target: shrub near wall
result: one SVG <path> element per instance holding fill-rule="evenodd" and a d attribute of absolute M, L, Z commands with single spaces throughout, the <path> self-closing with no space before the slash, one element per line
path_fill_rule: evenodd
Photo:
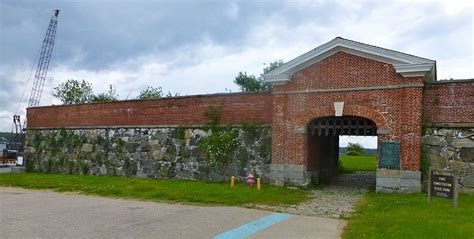
<path fill-rule="evenodd" d="M 229 127 L 234 133 L 236 146 L 231 154 L 230 161 L 222 162 L 217 159 L 217 165 L 209 164 L 209 153 L 202 149 L 202 138 L 207 139 L 212 132 L 212 128 L 204 127 L 185 128 L 181 127 L 155 128 L 122 128 L 100 129 L 78 129 L 28 130 L 25 154 L 27 161 L 27 170 L 50 173 L 93 175 L 116 175 L 143 178 L 167 179 L 171 178 L 182 179 L 194 179 L 218 181 L 226 180 L 233 175 L 242 180 L 246 177 L 247 173 L 252 172 L 266 180 L 271 160 L 271 132 L 269 127 L 265 126 L 255 127 Z"/>

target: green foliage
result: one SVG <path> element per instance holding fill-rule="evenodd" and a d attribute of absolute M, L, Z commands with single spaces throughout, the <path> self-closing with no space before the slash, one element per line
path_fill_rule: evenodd
<path fill-rule="evenodd" d="M 230 206 L 267 205 L 273 205 L 277 206 L 286 205 L 296 205 L 307 199 L 310 193 L 306 191 L 298 189 L 292 189 L 263 184 L 262 190 L 258 191 L 242 183 L 236 183 L 235 187 L 231 189 L 227 183 L 212 183 L 199 181 L 173 180 L 140 179 L 121 177 L 99 176 L 89 176 L 50 174 L 25 173 L 23 174 L 0 174 L 0 186 L 21 187 L 31 189 L 47 189 L 62 192 L 77 192 L 89 195 L 107 196 L 115 198 L 138 199 L 150 201 L 170 201 L 180 203 L 229 205 Z M 113 167 L 109 170 L 113 173 Z"/>
<path fill-rule="evenodd" d="M 249 75 L 248 76 L 246 72 L 243 73 L 241 72 L 240 71 L 234 80 L 234 83 L 238 85 L 243 92 L 264 91 L 268 90 L 268 87 L 262 79 L 258 79 L 253 75 Z"/>
<path fill-rule="evenodd" d="M 133 162 L 128 158 L 124 158 L 124 162 L 123 167 L 124 170 L 126 175 L 128 176 L 132 176 L 136 174 L 137 170 L 137 166 L 135 162 Z"/>
<path fill-rule="evenodd" d="M 259 156 L 262 157 L 267 157 L 271 152 L 271 140 L 264 140 L 259 146 Z"/>
<path fill-rule="evenodd" d="M 174 94 L 169 91 L 168 92 L 165 97 L 168 98 L 179 97 L 180 96 L 178 92 L 177 92 Z"/>
<path fill-rule="evenodd" d="M 27 159 L 26 160 L 25 171 L 28 172 L 33 172 L 34 170 L 34 165 L 33 160 Z"/>
<path fill-rule="evenodd" d="M 438 97 L 434 97 L 432 102 L 434 106 L 435 105 L 439 105 L 440 103 L 440 98 Z"/>
<path fill-rule="evenodd" d="M 364 154 L 364 148 L 361 144 L 357 143 L 348 143 L 347 149 L 348 153 L 348 156 L 350 151 L 351 153 L 351 151 L 355 153 L 359 153 L 357 154 L 362 155 Z M 357 155 L 355 154 L 350 154 L 353 155 Z"/>
<path fill-rule="evenodd" d="M 255 139 L 257 135 L 257 126 L 254 124 L 242 123 L 241 126 L 242 130 L 244 133 L 245 137 L 249 138 L 250 139 Z"/>
<path fill-rule="evenodd" d="M 125 148 L 125 140 L 124 142 L 121 138 L 117 138 L 115 141 L 117 145 L 117 151 L 120 153 L 124 152 L 123 151 L 124 146 Z"/>
<path fill-rule="evenodd" d="M 137 97 L 137 99 L 143 100 L 148 99 L 158 99 L 162 97 L 163 92 L 161 87 L 150 87 L 150 86 L 146 89 L 144 90 L 140 92 L 140 93 Z"/>
<path fill-rule="evenodd" d="M 474 195 L 464 194 L 459 194 L 459 204 L 457 208 L 453 208 L 451 201 L 443 198 L 434 197 L 431 203 L 427 203 L 427 194 L 423 193 L 409 194 L 400 194 L 368 193 L 361 202 L 358 207 L 354 216 L 350 217 L 343 233 L 342 238 L 448 238 L 473 238 L 474 226 L 473 220 L 474 206 Z"/>
<path fill-rule="evenodd" d="M 66 130 L 63 128 L 61 128 L 60 131 L 60 136 L 64 139 L 66 139 L 68 134 Z"/>
<path fill-rule="evenodd" d="M 351 151 L 347 151 L 346 155 L 351 156 L 360 156 L 363 154 L 357 151 L 349 150 Z"/>
<path fill-rule="evenodd" d="M 35 149 L 39 149 L 39 146 L 41 142 L 41 134 L 37 132 L 35 132 L 33 138 L 33 146 Z"/>
<path fill-rule="evenodd" d="M 377 167 L 376 162 L 376 156 L 372 155 L 368 156 L 350 156 L 342 155 L 339 157 L 340 161 L 340 172 L 344 173 L 365 172 L 375 172 Z"/>
<path fill-rule="evenodd" d="M 239 154 L 239 156 L 240 166 L 242 170 L 246 165 L 248 160 L 248 153 L 246 148 L 244 147 L 240 147 Z"/>
<path fill-rule="evenodd" d="M 50 158 L 49 157 L 46 161 L 46 173 L 50 173 L 52 172 L 53 164 L 53 160 Z"/>
<path fill-rule="evenodd" d="M 239 146 L 238 135 L 238 129 L 233 128 L 229 126 L 225 127 L 219 127 L 215 126 L 211 128 L 211 133 L 207 136 L 200 139 L 198 146 L 201 151 L 208 154 L 208 165 L 211 171 L 215 171 L 220 165 L 225 165 L 229 164 L 232 160 L 234 153 Z"/>
<path fill-rule="evenodd" d="M 185 138 L 185 133 L 186 129 L 182 127 L 179 127 L 175 130 L 177 130 L 177 138 L 181 140 L 184 140 Z"/>
<path fill-rule="evenodd" d="M 219 123 L 221 115 L 221 110 L 222 106 L 218 105 L 208 105 L 205 110 L 204 113 L 204 117 L 206 117 L 208 121 L 207 124 L 210 125 L 216 125 Z"/>
<path fill-rule="evenodd" d="M 284 61 L 280 59 L 281 60 L 277 60 L 273 62 L 271 62 L 267 65 L 269 66 L 264 67 L 263 72 L 263 74 L 262 75 L 267 73 L 279 67 L 284 64 Z"/>
<path fill-rule="evenodd" d="M 104 137 L 103 137 L 100 135 L 98 135 L 97 138 L 97 144 L 101 145 L 105 140 Z"/>
<path fill-rule="evenodd" d="M 75 174 L 76 172 L 76 161 L 74 159 L 70 158 L 68 161 L 67 168 L 68 166 L 68 173 L 71 174 Z"/>
<path fill-rule="evenodd" d="M 80 165 L 81 171 L 82 169 L 82 174 L 84 175 L 88 175 L 89 169 L 89 165 L 87 161 L 83 160 L 82 159 L 79 163 Z"/>
<path fill-rule="evenodd" d="M 103 155 L 101 153 L 97 153 L 96 156 L 96 160 L 95 158 L 97 165 L 101 166 L 103 162 Z"/>
<path fill-rule="evenodd" d="M 109 85 L 109 91 L 106 93 L 101 93 L 97 95 L 92 96 L 90 102 L 97 103 L 105 103 L 114 101 L 118 100 L 118 94 L 116 93 L 116 89 L 112 86 L 114 85 Z"/>
<path fill-rule="evenodd" d="M 53 96 L 60 100 L 64 104 L 77 104 L 86 103 L 90 101 L 93 96 L 92 85 L 88 82 L 84 80 L 81 82 L 77 80 L 70 79 L 65 82 L 54 88 Z"/>
<path fill-rule="evenodd" d="M 265 74 L 269 72 L 274 69 L 275 69 L 284 64 L 285 63 L 281 60 L 280 60 L 272 62 L 267 65 L 269 66 L 264 67 L 263 72 L 257 79 L 257 77 L 253 75 L 247 75 L 246 71 L 245 73 L 239 72 L 235 79 L 234 78 L 234 83 L 238 85 L 243 92 L 267 91 L 271 91 L 271 85 L 265 82 L 263 76 Z"/>
<path fill-rule="evenodd" d="M 9 141 L 13 140 L 14 137 L 13 136 L 15 135 L 10 132 L 0 132 L 0 139 L 3 138 L 7 141 Z"/>
<path fill-rule="evenodd" d="M 50 134 L 48 138 L 47 145 L 48 143 L 48 148 L 50 149 L 54 149 L 56 146 L 56 139 L 54 134 Z"/>

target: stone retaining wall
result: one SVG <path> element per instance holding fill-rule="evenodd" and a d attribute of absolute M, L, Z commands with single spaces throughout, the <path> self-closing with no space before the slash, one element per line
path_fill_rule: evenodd
<path fill-rule="evenodd" d="M 27 170 L 54 173 L 63 173 L 87 175 L 115 175 L 142 178 L 174 179 L 195 179 L 217 181 L 227 180 L 231 175 L 235 175 L 239 180 L 243 180 L 250 171 L 267 182 L 271 157 L 271 129 L 266 126 L 257 126 L 249 129 L 242 127 L 235 127 L 238 133 L 237 141 L 238 145 L 232 157 L 232 162 L 226 165 L 221 165 L 214 171 L 208 167 L 208 154 L 199 149 L 200 140 L 210 134 L 212 130 L 200 127 L 185 128 L 181 127 L 127 128 L 81 129 L 58 129 L 28 130 L 25 154 L 27 162 Z"/>
<path fill-rule="evenodd" d="M 474 193 L 474 125 L 467 127 L 456 127 L 456 125 L 447 125 L 441 126 L 431 125 L 426 130 L 423 137 L 424 149 L 431 168 L 438 169 L 450 169 L 458 172 L 459 178 L 459 188 L 460 192 Z"/>

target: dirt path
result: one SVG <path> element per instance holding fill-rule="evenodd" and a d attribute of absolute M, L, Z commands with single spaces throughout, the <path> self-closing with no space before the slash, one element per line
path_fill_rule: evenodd
<path fill-rule="evenodd" d="M 373 187 L 375 186 L 375 175 L 370 173 L 358 173 L 356 174 L 344 174 L 337 177 L 327 186 L 320 187 L 312 190 L 312 199 L 309 200 L 301 204 L 289 207 L 256 206 L 256 208 L 301 215 L 335 218 L 343 218 L 350 215 L 354 212 L 356 204 L 362 199 L 364 194 Z"/>

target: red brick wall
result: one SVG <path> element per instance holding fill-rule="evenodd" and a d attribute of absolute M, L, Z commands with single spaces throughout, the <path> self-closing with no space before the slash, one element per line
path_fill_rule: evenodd
<path fill-rule="evenodd" d="M 269 93 L 235 93 L 233 94 L 224 94 L 178 97 L 179 98 L 165 98 L 157 100 L 143 100 L 121 101 L 109 103 L 40 107 L 27 109 L 28 128 L 35 128 L 85 127 L 103 126 L 108 127 L 114 126 L 175 125 L 202 125 L 206 124 L 208 119 L 203 115 L 209 105 L 220 106 L 221 124 L 239 124 L 243 122 L 248 122 L 268 124 L 272 124 L 272 95 Z"/>
<path fill-rule="evenodd" d="M 379 141 L 392 140 L 400 142 L 401 146 L 401 167 L 405 170 L 419 170 L 420 166 L 421 119 L 422 105 L 423 79 L 418 77 L 405 78 L 396 73 L 392 65 L 379 62 L 342 52 L 339 52 L 294 74 L 292 80 L 285 85 L 276 85 L 273 89 L 274 98 L 272 164 L 292 164 L 312 166 L 312 162 L 308 162 L 308 136 L 295 129 L 306 128 L 313 119 L 326 116 L 334 116 L 334 102 L 345 101 L 343 115 L 349 115 L 365 117 L 374 121 L 379 129 L 385 129 L 389 131 L 389 135 L 382 135 L 378 137 Z M 335 89 L 382 86 L 398 86 L 403 85 L 408 88 L 330 92 L 310 92 L 314 90 Z M 419 86 L 407 86 L 407 84 L 418 84 Z"/>
<path fill-rule="evenodd" d="M 317 163 L 308 161 L 311 152 L 307 149 L 311 143 L 302 129 L 306 129 L 311 121 L 316 118 L 334 115 L 334 102 L 345 101 L 343 115 L 365 117 L 375 122 L 378 129 L 388 130 L 389 134 L 377 136 L 379 141 L 398 141 L 401 147 L 401 169 L 406 170 L 420 170 L 420 154 L 422 113 L 426 119 L 434 123 L 461 122 L 474 122 L 474 81 L 451 83 L 433 83 L 423 89 L 423 79 L 419 77 L 406 78 L 396 73 L 392 65 L 341 52 L 339 52 L 321 61 L 296 72 L 290 82 L 285 85 L 274 85 L 272 93 L 261 93 L 206 95 L 139 101 L 122 101 L 103 104 L 92 104 L 30 108 L 27 110 L 28 128 L 95 127 L 181 125 L 203 125 L 207 123 L 204 113 L 209 105 L 221 105 L 221 124 L 238 124 L 245 122 L 272 124 L 273 131 L 272 144 L 272 163 L 304 165 L 309 169 L 317 167 Z M 363 87 L 391 87 L 388 89 L 368 89 Z M 338 90 L 338 92 L 313 92 L 323 90 Z"/>
<path fill-rule="evenodd" d="M 474 123 L 474 78 L 473 80 L 451 81 L 441 81 L 430 84 L 426 87 L 423 103 L 423 117 L 426 122 L 435 123 Z"/>

